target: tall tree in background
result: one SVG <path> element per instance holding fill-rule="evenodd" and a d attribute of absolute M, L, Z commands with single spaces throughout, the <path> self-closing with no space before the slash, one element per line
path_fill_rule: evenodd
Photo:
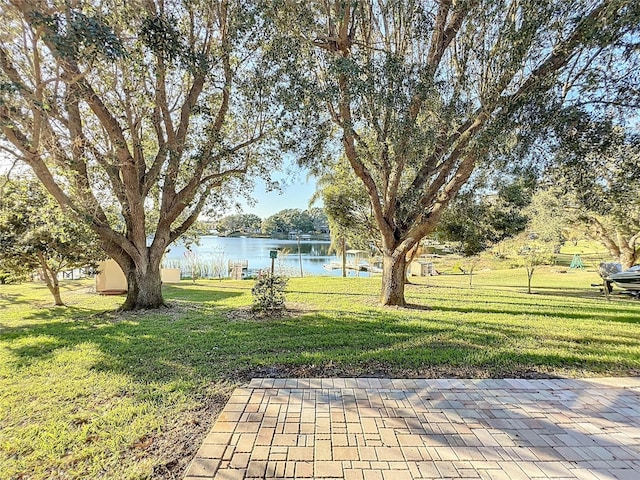
<path fill-rule="evenodd" d="M 14 271 L 39 270 L 54 300 L 55 305 L 64 305 L 60 292 L 58 276 L 62 271 L 77 268 L 93 266 L 105 255 L 97 246 L 95 234 L 85 225 L 69 217 L 37 181 L 20 180 L 7 183 L 4 187 L 0 203 L 0 264 L 3 270 Z"/>
<path fill-rule="evenodd" d="M 310 207 L 306 210 L 313 223 L 314 231 L 319 232 L 327 232 L 328 226 L 328 219 L 324 210 L 320 207 Z M 312 200 L 309 205 L 313 204 Z"/>
<path fill-rule="evenodd" d="M 568 239 L 572 229 L 576 229 L 583 225 L 580 211 L 577 207 L 575 196 L 561 186 L 555 185 L 550 185 L 535 192 L 531 202 L 523 212 L 529 219 L 528 232 L 535 234 L 536 238 L 551 245 L 555 253 L 559 253 L 561 247 Z"/>
<path fill-rule="evenodd" d="M 590 236 L 601 242 L 626 270 L 638 262 L 640 253 L 640 135 L 632 133 L 634 127 L 624 128 L 612 125 L 611 119 L 599 120 L 585 114 L 560 131 L 560 142 L 551 176 L 555 183 L 562 186 L 570 200 L 568 207 L 576 217 L 583 221 Z"/>
<path fill-rule="evenodd" d="M 583 88 L 595 88 L 610 65 L 616 64 L 615 74 L 637 59 L 637 49 L 627 49 L 624 65 L 620 61 L 620 48 L 637 40 L 640 4 L 630 0 L 612 0 L 560 2 L 549 0 L 391 0 L 382 2 L 373 0 L 296 2 L 283 0 L 274 14 L 286 25 L 288 36 L 296 36 L 314 59 L 308 74 L 318 88 L 309 91 L 306 100 L 315 111 L 322 105 L 335 128 L 348 162 L 365 187 L 379 232 L 384 264 L 381 299 L 384 305 L 404 305 L 404 278 L 407 258 L 421 239 L 435 229 L 442 212 L 469 178 L 477 163 L 487 159 L 514 139 L 521 121 L 552 104 L 577 101 Z M 323 123 L 318 130 L 330 131 Z"/>
<path fill-rule="evenodd" d="M 266 233 L 272 233 L 289 234 L 290 232 L 303 233 L 314 231 L 314 225 L 313 220 L 308 211 L 295 208 L 288 208 L 280 211 L 262 221 L 262 231 Z"/>
<path fill-rule="evenodd" d="M 236 232 L 242 232 L 259 229 L 263 220 L 258 216 L 254 214 L 232 214 L 234 215 L 229 215 L 222 218 L 216 222 L 216 229 L 227 234 L 227 235 Z"/>
<path fill-rule="evenodd" d="M 460 252 L 465 256 L 475 256 L 494 244 L 508 238 L 513 237 L 525 230 L 529 219 L 522 211 L 530 204 L 535 186 L 532 178 L 521 177 L 507 184 L 501 185 L 495 193 L 490 195 L 486 194 L 481 196 L 476 192 L 477 187 L 459 194 L 444 212 L 437 229 L 438 237 L 448 241 L 460 242 Z"/>
<path fill-rule="evenodd" d="M 97 1 L 64 1 L 10 0 L 0 6 L 3 27 L 0 37 L 0 130 L 14 154 L 31 167 L 40 181 L 62 206 L 92 227 L 105 251 L 122 267 L 129 285 L 124 309 L 153 308 L 163 305 L 159 267 L 165 249 L 194 223 L 213 192 L 218 193 L 234 179 L 241 182 L 245 173 L 264 174 L 271 168 L 268 161 L 280 158 L 274 133 L 283 117 L 276 95 L 286 90 L 268 43 L 272 35 L 259 17 L 255 2 L 234 0 L 180 2 L 167 0 Z"/>
<path fill-rule="evenodd" d="M 317 189 L 311 201 L 321 200 L 329 223 L 332 244 L 331 248 L 342 255 L 342 276 L 347 277 L 346 252 L 349 247 L 354 248 L 370 249 L 372 242 L 374 245 L 378 238 L 377 227 L 373 218 L 367 192 L 343 156 L 338 161 L 324 166 L 323 173 L 318 176 Z"/>
<path fill-rule="evenodd" d="M 344 158 L 331 165 L 318 179 L 316 192 L 311 201 L 321 200 L 333 235 L 337 232 L 339 237 L 344 237 L 347 243 L 354 248 L 367 248 L 378 239 L 377 226 L 373 218 L 367 193 L 358 178 L 353 172 Z"/>

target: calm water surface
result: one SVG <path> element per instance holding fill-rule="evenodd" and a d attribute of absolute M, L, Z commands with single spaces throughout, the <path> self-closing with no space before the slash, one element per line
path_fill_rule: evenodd
<path fill-rule="evenodd" d="M 264 269 L 271 269 L 271 260 L 269 254 L 270 250 L 278 250 L 278 257 L 275 261 L 275 273 L 291 276 L 300 276 L 300 268 L 298 250 L 298 242 L 294 240 L 286 240 L 258 238 L 203 236 L 200 240 L 200 245 L 192 245 L 189 252 L 184 246 L 178 245 L 172 246 L 166 255 L 164 265 L 168 267 L 180 267 L 185 275 L 189 275 L 189 263 L 196 263 L 204 267 L 205 272 L 204 276 L 210 276 L 214 265 L 226 265 L 230 262 L 247 260 L 249 272 L 254 272 Z M 307 240 L 300 241 L 300 251 L 302 259 L 302 268 L 305 275 L 341 275 L 341 270 L 326 271 L 322 265 L 339 261 L 335 254 L 329 255 L 330 241 Z M 365 272 L 360 272 L 360 276 L 367 276 Z"/>

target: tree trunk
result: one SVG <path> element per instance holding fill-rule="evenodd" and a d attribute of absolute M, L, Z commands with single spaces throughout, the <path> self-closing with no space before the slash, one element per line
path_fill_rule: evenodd
<path fill-rule="evenodd" d="M 64 302 L 63 302 L 61 297 L 59 285 L 57 277 L 57 271 L 53 271 L 48 265 L 44 256 L 42 252 L 38 252 L 38 259 L 41 266 L 43 278 L 48 288 L 54 299 L 54 306 L 64 306 Z"/>
<path fill-rule="evenodd" d="M 533 267 L 529 267 L 527 268 L 528 286 L 528 294 L 530 294 L 532 293 L 531 288 L 531 282 L 534 271 L 534 269 Z"/>
<path fill-rule="evenodd" d="M 406 274 L 406 257 L 404 252 L 400 254 L 390 255 L 386 253 L 383 254 L 383 269 L 382 280 L 381 303 L 386 306 L 402 306 L 407 305 L 404 296 L 404 290 Z"/>
<path fill-rule="evenodd" d="M 635 263 L 634 259 L 630 259 L 629 257 L 621 255 L 619 261 L 621 265 L 622 269 L 622 271 L 625 271 L 631 268 Z"/>
<path fill-rule="evenodd" d="M 54 299 L 54 306 L 64 306 L 64 302 L 62 300 L 59 286 L 58 281 L 56 277 L 51 278 L 46 270 L 42 272 L 47 286 Z"/>
<path fill-rule="evenodd" d="M 300 236 L 300 232 L 298 232 L 297 237 L 298 257 L 299 257 L 300 277 L 303 278 L 303 266 L 301 253 Z"/>
<path fill-rule="evenodd" d="M 637 260 L 638 252 L 627 247 L 628 248 L 621 248 L 619 259 L 623 271 L 627 270 L 634 266 Z"/>
<path fill-rule="evenodd" d="M 154 309 L 166 305 L 163 298 L 161 277 L 160 270 L 160 262 L 161 256 L 157 255 L 152 255 L 148 249 L 145 255 L 138 259 L 138 265 L 130 257 L 119 258 L 112 256 L 119 264 L 126 276 L 128 285 L 127 294 L 127 298 L 121 308 L 123 310 Z"/>
<path fill-rule="evenodd" d="M 344 237 L 341 239 L 342 259 L 342 277 L 347 277 L 347 263 L 346 244 L 346 240 Z"/>
<path fill-rule="evenodd" d="M 123 310 L 154 309 L 165 305 L 162 293 L 162 285 L 159 266 L 156 268 L 149 268 L 145 271 L 140 272 L 136 269 L 132 269 L 126 274 L 128 285 L 127 297 L 125 302 L 122 307 Z"/>
<path fill-rule="evenodd" d="M 61 297 L 59 285 L 57 277 L 52 275 L 51 278 L 47 271 L 43 271 L 43 275 L 47 286 L 54 299 L 54 306 L 63 306 L 65 305 Z"/>
<path fill-rule="evenodd" d="M 639 253 L 636 248 L 636 243 L 638 239 L 638 234 L 631 236 L 617 229 L 608 230 L 599 222 L 595 219 L 592 220 L 596 227 L 595 238 L 599 240 L 609 251 L 613 257 L 617 257 L 623 271 L 627 270 L 635 264 L 638 258 Z"/>
<path fill-rule="evenodd" d="M 51 289 L 50 290 L 54 298 L 54 304 L 57 306 L 64 306 L 64 303 L 61 297 L 59 284 L 57 279 L 58 278 L 54 277 L 53 282 L 53 288 Z"/>

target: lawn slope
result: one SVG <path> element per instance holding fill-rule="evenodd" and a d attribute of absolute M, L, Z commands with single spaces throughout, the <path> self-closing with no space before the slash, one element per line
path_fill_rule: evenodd
<path fill-rule="evenodd" d="M 281 319 L 255 318 L 249 310 L 252 281 L 203 281 L 166 287 L 165 295 L 172 308 L 151 312 L 116 313 L 121 297 L 96 297 L 87 282 L 65 282 L 63 296 L 69 307 L 51 307 L 46 287 L 38 285 L 0 286 L 0 478 L 50 479 L 55 478 L 178 478 L 233 388 L 254 376 L 523 377 L 633 375 L 640 373 L 640 302 L 615 294 L 609 302 L 588 284 L 598 281 L 594 272 L 559 273 L 549 268 L 536 271 L 533 296 L 526 294 L 526 276 L 522 270 L 482 271 L 474 275 L 474 288 L 469 288 L 466 275 L 446 275 L 417 280 L 407 287 L 408 308 L 382 308 L 376 305 L 380 279 L 352 278 L 307 278 L 290 280 L 287 298 L 291 311 Z"/>

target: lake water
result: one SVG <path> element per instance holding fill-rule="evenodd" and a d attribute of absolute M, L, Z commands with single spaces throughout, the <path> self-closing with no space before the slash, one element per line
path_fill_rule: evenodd
<path fill-rule="evenodd" d="M 270 250 L 278 250 L 278 255 L 274 265 L 276 273 L 291 276 L 300 276 L 300 266 L 298 252 L 298 242 L 294 240 L 284 240 L 265 238 L 202 236 L 198 245 L 192 245 L 189 250 L 185 247 L 178 244 L 171 246 L 165 257 L 164 266 L 171 268 L 181 267 L 183 276 L 190 276 L 191 265 L 197 265 L 201 270 L 201 277 L 217 277 L 220 270 L 227 271 L 228 262 L 247 261 L 249 273 L 254 273 L 260 270 L 271 268 Z M 339 261 L 335 254 L 328 254 L 330 241 L 306 240 L 300 240 L 300 250 L 304 275 L 313 276 L 341 276 L 341 270 L 328 271 L 324 269 L 322 265 Z M 359 272 L 359 276 L 367 276 L 367 272 Z M 350 277 L 357 274 L 354 272 L 349 272 Z"/>

